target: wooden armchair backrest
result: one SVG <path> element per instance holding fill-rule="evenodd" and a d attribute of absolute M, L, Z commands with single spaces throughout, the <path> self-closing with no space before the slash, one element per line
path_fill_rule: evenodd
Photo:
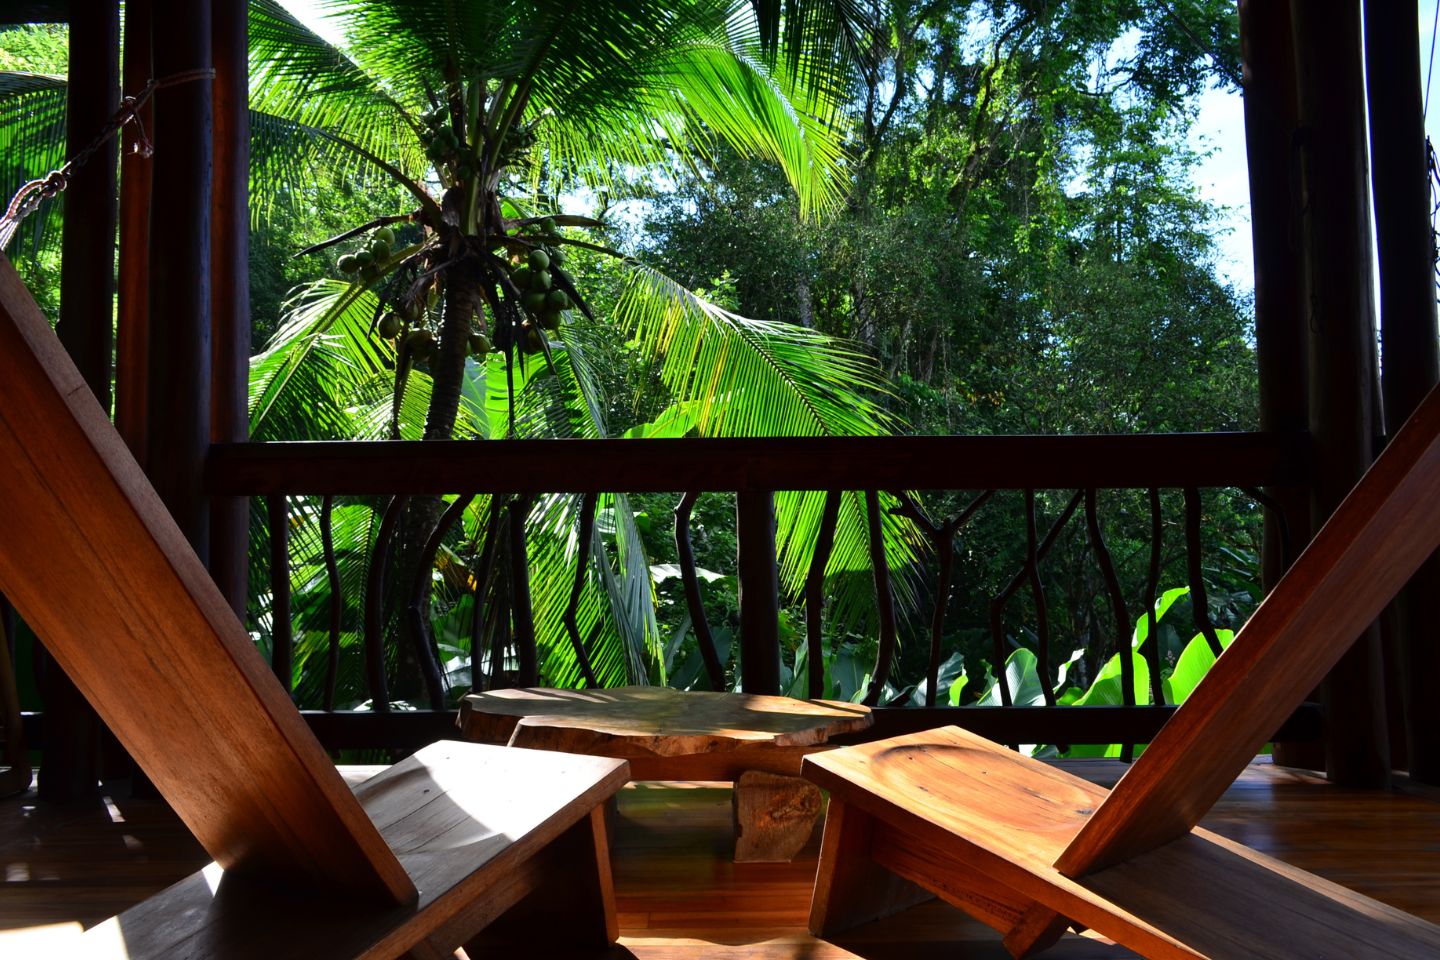
<path fill-rule="evenodd" d="M 0 255 L 0 511 L 0 587 L 211 855 L 228 870 L 296 884 L 313 884 L 380 904 L 413 901 L 415 887 L 299 715 L 93 396 L 6 258 Z"/>
<path fill-rule="evenodd" d="M 1440 390 L 1428 396 L 1263 602 L 1211 670 L 1081 829 L 1056 864 L 1061 873 L 1074 877 L 1130 859 L 1191 831 L 1284 720 L 1316 686 L 1440 544 Z"/>

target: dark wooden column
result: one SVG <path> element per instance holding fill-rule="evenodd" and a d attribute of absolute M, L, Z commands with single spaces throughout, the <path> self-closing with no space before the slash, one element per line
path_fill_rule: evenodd
<path fill-rule="evenodd" d="M 1294 52 L 1288 5 L 1258 0 L 1239 0 L 1246 144 L 1250 191 L 1255 282 L 1256 344 L 1258 363 L 1261 430 L 1303 433 L 1309 428 L 1307 388 L 1308 338 L 1303 307 L 1301 256 L 1296 229 L 1293 141 L 1297 125 Z M 1295 553 L 1309 541 L 1308 492 L 1303 488 L 1273 488 L 1268 492 L 1280 504 Z M 1278 517 L 1268 515 L 1264 543 L 1264 586 L 1268 592 L 1295 557 L 1283 555 Z"/>
<path fill-rule="evenodd" d="M 1289 5 L 1261 0 L 1239 0 L 1247 158 L 1250 190 L 1255 284 L 1256 343 L 1261 430 L 1300 433 L 1308 431 L 1308 337 L 1303 306 L 1301 254 L 1298 240 L 1293 155 L 1297 118 L 1295 62 Z M 1280 512 L 1266 510 L 1262 558 L 1262 587 L 1269 592 L 1310 538 L 1310 493 L 1304 485 L 1268 489 Z M 1275 744 L 1277 762 L 1309 767 L 1324 763 L 1309 744 Z M 1288 532 L 1288 553 L 1282 530 Z"/>
<path fill-rule="evenodd" d="M 116 334 L 115 425 L 138 462 L 145 463 L 149 304 L 148 292 L 149 232 L 153 163 L 152 158 L 139 151 L 141 126 L 129 124 L 122 132 L 119 245 L 119 271 Z M 152 0 L 127 0 L 125 7 L 125 28 L 124 89 L 132 95 L 143 88 L 152 75 L 151 14 Z M 153 107 L 149 103 L 140 109 L 139 120 L 145 131 L 153 130 Z"/>
<path fill-rule="evenodd" d="M 247 3 L 243 0 L 214 0 L 213 54 L 216 73 L 214 91 L 214 174 L 212 216 L 212 382 L 211 439 L 216 442 L 244 441 L 248 437 L 247 390 L 251 324 L 248 285 L 248 184 L 249 164 Z M 245 619 L 247 595 L 248 499 L 241 497 L 213 498 L 210 509 L 211 535 L 210 571 L 238 616 Z"/>
<path fill-rule="evenodd" d="M 204 563 L 209 559 L 209 509 L 200 487 L 204 457 L 211 438 L 211 325 L 212 83 L 209 79 L 189 79 L 158 90 L 153 98 L 154 184 L 150 215 L 147 428 L 146 472 L 164 502 Z M 156 77 L 160 80 L 211 68 L 211 6 L 209 0 L 153 0 L 153 58 Z"/>
<path fill-rule="evenodd" d="M 738 589 L 741 627 L 741 688 L 746 693 L 775 694 L 780 693 L 779 604 L 778 573 L 776 567 L 776 523 L 772 492 L 738 492 L 736 496 Z"/>
<path fill-rule="evenodd" d="M 1291 9 L 1296 58 L 1300 127 L 1297 138 L 1301 175 L 1301 234 L 1304 253 L 1305 311 L 1310 335 L 1309 417 L 1315 449 L 1312 518 L 1317 526 L 1327 518 L 1372 461 L 1376 365 L 1374 321 L 1370 282 L 1371 251 L 1359 0 L 1292 0 Z M 1386 725 L 1381 646 L 1378 631 L 1373 625 L 1362 634 L 1325 683 L 1327 774 L 1339 783 L 1381 787 L 1389 783 L 1389 744 Z"/>
<path fill-rule="evenodd" d="M 103 408 L 110 409 L 116 208 L 116 148 L 113 141 L 99 148 L 75 173 L 63 197 L 64 221 L 61 268 L 61 307 L 56 333 Z M 99 780 L 101 723 L 87 702 L 57 664 L 46 655 L 41 671 L 45 718 L 39 786 L 42 798 L 67 802 L 96 792 Z M 117 0 L 103 0 L 88 7 L 86 16 L 73 18 L 69 34 L 69 77 L 67 103 L 67 157 L 73 157 L 88 146 L 111 119 L 119 105 L 119 13 Z"/>
<path fill-rule="evenodd" d="M 1372 159 L 1372 188 L 1379 269 L 1383 368 L 1382 391 L 1386 434 L 1394 434 L 1440 378 L 1440 353 L 1437 349 L 1436 291 L 1419 54 L 1418 3 L 1414 0 L 1367 0 L 1365 7 L 1365 39 Z M 1429 688 L 1440 673 L 1440 642 L 1427 611 L 1440 591 L 1440 563 L 1434 557 L 1420 570 L 1398 602 L 1401 681 L 1404 685 L 1408 768 L 1415 780 L 1440 784 L 1440 701 Z"/>

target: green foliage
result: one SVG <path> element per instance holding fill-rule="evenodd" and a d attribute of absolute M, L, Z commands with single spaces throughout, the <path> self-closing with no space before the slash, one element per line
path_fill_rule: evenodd
<path fill-rule="evenodd" d="M 68 27 L 61 24 L 26 24 L 0 30 L 0 71 L 44 74 L 63 76 L 68 70 Z"/>
<path fill-rule="evenodd" d="M 1073 706 L 1153 704 L 1150 665 L 1144 652 L 1149 635 L 1149 617 L 1143 613 L 1136 621 L 1128 650 L 1109 656 L 1087 687 L 1073 685 L 1075 668 L 1087 651 L 1075 650 L 1068 661 L 1061 665 L 1051 686 L 1058 703 Z M 1174 706 L 1184 702 L 1217 661 L 1206 636 L 1201 633 L 1194 635 L 1178 653 L 1161 648 L 1163 702 Z M 1044 704 L 1043 681 L 1035 654 L 1023 647 L 1011 654 L 1006 663 L 1005 678 L 1015 706 L 1036 706 Z M 1035 746 L 1029 751 L 1034 755 L 1063 755 L 1069 757 L 1120 757 L 1122 744 L 1082 744 L 1059 747 Z M 1189 597 L 1190 587 L 1180 587 L 1164 591 L 1153 606 L 1158 640 L 1175 629 L 1166 619 L 1179 600 Z M 999 680 L 990 679 L 986 689 L 975 702 L 981 706 L 996 706 L 1002 703 Z M 1127 695 L 1123 679 L 1121 656 L 1130 656 L 1133 684 Z M 1235 637 L 1235 630 L 1220 629 L 1215 632 L 1223 650 L 1228 647 Z M 965 681 L 963 673 L 957 677 L 959 691 L 952 685 L 950 695 L 952 704 L 960 705 Z"/>
<path fill-rule="evenodd" d="M 1226 0 L 1147 5 L 1122 0 L 864 5 L 842 0 L 780 4 L 743 0 L 435 4 L 418 0 L 334 3 L 348 40 L 336 50 L 271 0 L 251 2 L 252 180 L 252 432 L 257 439 L 420 438 L 435 407 L 453 403 L 451 437 L 532 437 L 812 436 L 895 431 L 942 433 L 1153 432 L 1253 427 L 1257 400 L 1248 300 L 1214 276 L 1216 212 L 1197 196 L 1186 139 L 1198 92 L 1238 75 L 1236 12 Z M 577 498 L 548 496 L 534 505 L 527 543 L 545 682 L 577 684 L 579 671 L 560 620 L 578 562 L 584 569 L 578 621 L 603 679 L 706 684 L 673 565 L 673 495 L 603 498 L 592 543 L 576 542 Z M 586 225 L 563 226 L 568 271 L 589 312 L 570 310 L 542 354 L 478 354 L 445 371 L 433 358 L 406 358 L 376 322 L 405 299 L 404 252 L 430 248 L 425 268 L 442 266 L 442 202 L 471 239 L 494 230 L 488 196 L 511 237 L 537 236 L 523 221 L 589 208 Z M 1024 561 L 1020 495 L 1001 492 L 960 534 L 939 702 L 994 702 L 987 605 Z M 1053 547 L 1043 570 L 1060 699 L 1115 703 L 1121 694 L 1113 614 L 1078 516 Z M 864 694 L 875 659 L 874 603 L 863 498 L 847 494 L 827 583 L 825 694 L 845 700 Z M 11 189 L 61 162 L 65 87 L 53 77 L 0 74 L 0 184 Z M 1206 493 L 1203 523 L 1212 620 L 1233 629 L 1253 605 L 1260 510 L 1234 492 Z M 479 496 L 443 546 L 434 571 L 431 613 L 449 684 L 466 685 L 478 548 L 492 501 Z M 922 702 L 934 560 L 886 499 L 882 527 L 905 622 L 887 702 Z M 329 591 L 319 547 L 317 501 L 293 501 L 298 690 L 313 704 L 323 678 Z M 733 497 L 702 496 L 692 526 L 709 618 L 733 680 L 736 630 Z M 778 499 L 786 688 L 802 692 L 806 674 L 800 587 L 812 555 L 821 497 L 783 493 Z M 336 534 L 345 593 L 341 701 L 363 701 L 358 602 L 382 504 L 363 499 L 336 504 Z M 1105 491 L 1100 526 L 1133 607 L 1148 572 L 1149 510 L 1143 491 Z M 1190 604 L 1183 588 L 1161 597 L 1158 633 L 1167 699 L 1188 694 L 1210 651 L 1179 631 Z M 59 205 L 34 216 L 10 251 L 47 312 L 56 314 Z M 1015 702 L 1038 698 L 1034 600 L 1022 589 L 1001 617 Z M 418 222 L 395 223 L 394 257 L 368 275 L 341 273 L 336 255 L 370 248 L 375 232 L 298 258 L 295 253 L 375 218 L 420 211 Z M 0 71 L 62 72 L 64 31 L 28 28 L 0 33 Z M 1178 532 L 1167 521 L 1162 582 L 1185 577 Z M 462 333 L 500 338 L 495 303 L 484 301 Z M 1070 491 L 1037 491 L 1041 531 L 1060 514 Z M 415 323 L 443 341 L 452 306 L 443 300 Z M 924 497 L 932 516 L 952 515 L 964 502 L 959 493 Z M 252 598 L 258 637 L 268 643 L 268 595 Z M 1136 659 L 1137 699 L 1149 696 L 1148 665 Z M 1178 496 L 1165 494 L 1164 516 L 1180 516 Z M 257 525 L 252 557 L 265 557 L 263 525 Z"/>

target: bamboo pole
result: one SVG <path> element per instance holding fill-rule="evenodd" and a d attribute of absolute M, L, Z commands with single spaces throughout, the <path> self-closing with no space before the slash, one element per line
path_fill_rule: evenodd
<path fill-rule="evenodd" d="M 76 169 L 63 197 L 64 221 L 61 268 L 61 309 L 55 332 L 103 410 L 109 412 L 111 391 L 112 301 L 115 288 L 116 168 L 117 149 L 112 141 L 98 148 L 86 163 Z M 70 801 L 96 794 L 99 783 L 101 724 L 93 709 L 55 661 L 41 653 L 40 682 L 46 717 L 42 745 L 44 756 L 38 779 L 39 794 L 47 800 Z M 69 35 L 66 156 L 73 157 L 85 149 L 112 118 L 119 106 L 119 9 L 116 0 L 97 3 L 87 16 L 74 18 Z"/>
<path fill-rule="evenodd" d="M 146 471 L 161 498 L 203 562 L 209 563 L 209 510 L 199 484 L 211 431 L 211 326 L 212 80 L 191 79 L 158 89 L 154 96 L 153 165 L 154 190 L 150 211 L 148 371 Z M 156 78 L 161 79 L 212 68 L 210 0 L 153 0 L 153 55 Z"/>
<path fill-rule="evenodd" d="M 1371 255 L 1359 0 L 1292 0 L 1291 12 L 1296 54 L 1299 132 L 1301 235 L 1304 254 L 1305 315 L 1309 331 L 1309 420 L 1314 443 L 1313 524 L 1323 523 L 1370 464 L 1373 456 L 1373 402 L 1376 362 L 1370 280 Z M 1380 636 L 1372 623 L 1330 674 L 1323 688 L 1327 716 L 1326 769 L 1332 780 L 1354 786 L 1384 786 L 1389 783 L 1390 757 L 1386 723 Z"/>
<path fill-rule="evenodd" d="M 248 189 L 249 161 L 247 4 L 242 0 L 214 0 L 213 56 L 216 70 L 214 89 L 214 177 L 212 201 L 211 285 L 212 374 L 210 439 L 215 442 L 236 442 L 248 439 L 248 366 L 251 344 L 251 325 L 248 280 Z M 211 547 L 210 570 L 233 609 L 243 619 L 246 613 L 248 558 L 248 499 L 241 497 L 215 497 L 210 502 Z"/>
<path fill-rule="evenodd" d="M 1365 7 L 1366 68 L 1373 167 L 1372 183 L 1380 289 L 1385 433 L 1393 435 L 1440 377 L 1440 354 L 1437 350 L 1434 247 L 1428 214 L 1430 202 L 1419 57 L 1418 3 L 1414 0 L 1367 0 Z M 1434 556 L 1420 570 L 1396 604 L 1404 701 L 1408 767 L 1414 780 L 1440 784 L 1440 701 L 1426 688 L 1440 672 L 1440 648 L 1425 612 L 1429 599 L 1440 592 L 1440 564 Z"/>
<path fill-rule="evenodd" d="M 121 132 L 119 235 L 119 270 L 116 332 L 115 391 L 115 426 L 138 461 L 145 463 L 146 402 L 148 355 L 148 334 L 149 232 L 152 183 L 152 160 L 142 149 L 141 130 L 153 130 L 153 105 L 147 102 L 137 113 L 138 124 L 129 124 Z M 127 0 L 125 7 L 125 47 L 123 89 L 132 92 L 142 89 L 152 75 L 151 10 L 153 0 Z"/>

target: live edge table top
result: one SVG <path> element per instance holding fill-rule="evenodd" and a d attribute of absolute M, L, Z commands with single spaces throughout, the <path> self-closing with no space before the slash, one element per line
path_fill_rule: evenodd
<path fill-rule="evenodd" d="M 631 759 L 633 779 L 736 779 L 743 770 L 762 770 L 796 776 L 802 756 L 820 747 L 833 736 L 867 729 L 874 722 L 869 708 L 857 704 L 748 694 L 674 690 L 662 687 L 636 686 L 575 691 L 540 688 L 509 689 L 469 695 L 462 701 L 458 724 L 464 737 L 473 741 Z"/>

